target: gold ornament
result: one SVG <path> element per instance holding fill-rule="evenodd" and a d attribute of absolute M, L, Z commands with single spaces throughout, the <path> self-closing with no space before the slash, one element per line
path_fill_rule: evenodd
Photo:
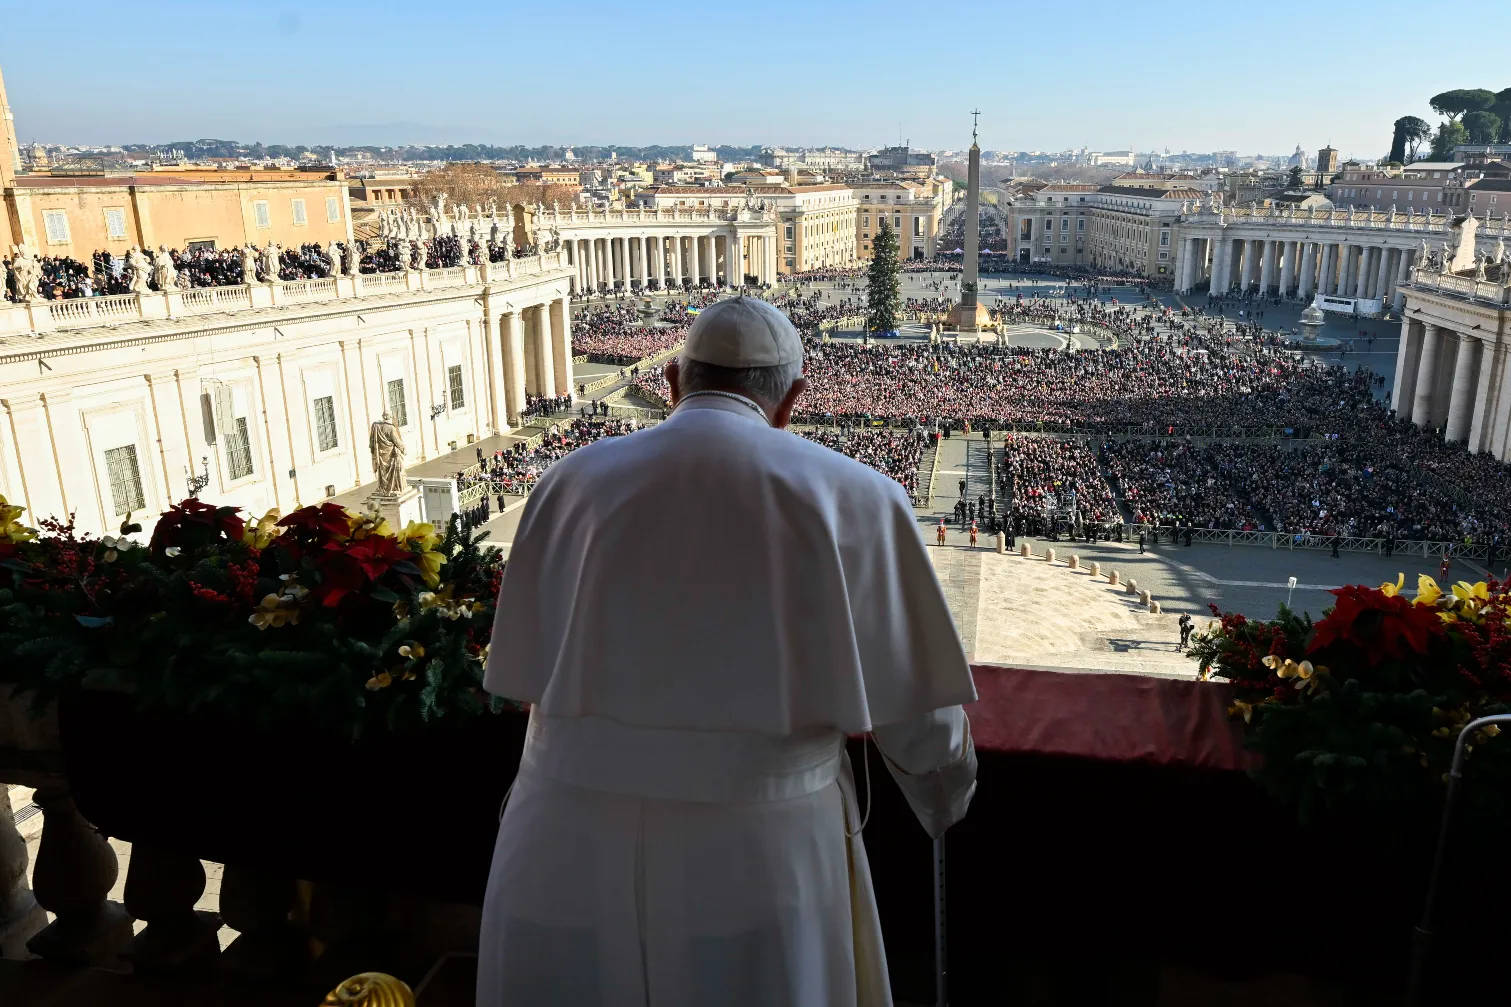
<path fill-rule="evenodd" d="M 415 1007 L 416 998 L 409 986 L 398 978 L 383 973 L 369 972 L 351 977 L 339 984 L 323 1001 L 322 1007 Z"/>

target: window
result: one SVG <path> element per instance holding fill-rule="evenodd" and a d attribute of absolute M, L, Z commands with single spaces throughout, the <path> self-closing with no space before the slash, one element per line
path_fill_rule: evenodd
<path fill-rule="evenodd" d="M 105 450 L 105 459 L 115 515 L 120 516 L 145 508 L 144 492 L 139 469 L 135 444 Z"/>
<path fill-rule="evenodd" d="M 1067 232 L 1069 228 L 1069 218 L 1062 218 L 1061 221 L 1061 228 L 1060 228 L 1062 232 Z"/>
<path fill-rule="evenodd" d="M 920 237 L 924 235 L 923 226 L 923 218 L 916 215 L 913 219 L 914 226 L 913 231 L 913 235 L 916 237 Z"/>
<path fill-rule="evenodd" d="M 1160 247 L 1168 247 L 1170 243 L 1170 231 L 1161 231 L 1160 238 Z"/>
<path fill-rule="evenodd" d="M 465 408 L 465 397 L 463 381 L 463 368 L 460 364 L 448 367 L 448 390 L 450 409 L 459 410 Z"/>
<path fill-rule="evenodd" d="M 254 471 L 252 459 L 248 424 L 246 417 L 235 417 L 231 428 L 226 434 L 228 477 L 233 481 L 249 477 Z"/>
<path fill-rule="evenodd" d="M 305 199 L 292 199 L 292 221 L 294 225 L 305 225 L 307 222 Z"/>
<path fill-rule="evenodd" d="M 402 427 L 407 426 L 407 411 L 404 386 L 404 382 L 402 378 L 389 380 L 387 384 L 388 410 L 392 422 L 397 426 Z"/>
<path fill-rule="evenodd" d="M 43 212 L 43 217 L 46 236 L 49 243 L 67 243 L 70 239 L 69 229 L 66 212 L 61 210 L 49 210 Z"/>
<path fill-rule="evenodd" d="M 313 401 L 316 431 L 317 450 L 321 452 L 330 451 L 338 446 L 338 441 L 334 408 L 332 396 L 320 396 Z"/>
<path fill-rule="evenodd" d="M 1158 256 L 1160 260 L 1166 260 L 1168 257 L 1168 252 L 1164 251 L 1160 251 Z"/>
<path fill-rule="evenodd" d="M 266 229 L 271 227 L 271 222 L 269 205 L 266 200 L 258 200 L 253 203 L 255 226 L 260 229 Z"/>
<path fill-rule="evenodd" d="M 794 238 L 794 225 L 788 223 L 785 227 L 785 239 L 791 242 Z"/>
<path fill-rule="evenodd" d="M 326 197 L 326 208 L 327 222 L 332 223 L 340 222 L 340 206 L 339 197 Z"/>
<path fill-rule="evenodd" d="M 124 239 L 126 234 L 125 212 L 123 208 L 107 208 L 104 212 L 108 239 Z"/>

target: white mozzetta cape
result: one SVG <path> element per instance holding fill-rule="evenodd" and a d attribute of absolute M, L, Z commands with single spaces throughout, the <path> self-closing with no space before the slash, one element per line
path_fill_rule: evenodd
<path fill-rule="evenodd" d="M 975 700 L 969 668 L 906 495 L 898 484 L 867 466 L 766 423 L 738 401 L 694 397 L 658 427 L 582 447 L 551 467 L 528 501 L 503 580 L 485 680 L 489 692 L 532 704 L 550 718 L 599 716 L 635 726 L 789 734 L 826 726 L 851 734 Z"/>

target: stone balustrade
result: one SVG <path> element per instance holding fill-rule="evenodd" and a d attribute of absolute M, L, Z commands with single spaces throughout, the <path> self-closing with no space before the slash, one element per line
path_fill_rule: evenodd
<path fill-rule="evenodd" d="M 1442 273 L 1432 269 L 1413 268 L 1410 272 L 1410 283 L 1415 287 L 1437 290 L 1496 304 L 1511 304 L 1511 285 L 1503 286 L 1498 283 L 1450 273 Z"/>
<path fill-rule="evenodd" d="M 548 219 L 559 226 L 584 225 L 604 226 L 609 225 L 636 225 L 660 222 L 751 222 L 775 221 L 774 209 L 753 207 L 724 208 L 704 207 L 679 207 L 636 207 L 617 209 L 581 209 L 574 207 L 564 211 L 559 209 L 549 213 Z"/>
<path fill-rule="evenodd" d="M 408 291 L 424 291 L 496 283 L 568 266 L 567 252 L 556 251 L 505 261 L 428 270 L 416 270 L 217 287 L 48 301 L 38 299 L 23 303 L 0 301 L 0 339 L 34 336 L 53 331 L 97 327 L 156 320 L 173 320 L 197 315 L 376 296 Z"/>
<path fill-rule="evenodd" d="M 1263 224 L 1267 226 L 1327 227 L 1406 231 L 1420 234 L 1446 233 L 1455 217 L 1446 213 L 1341 209 L 1337 208 L 1304 210 L 1283 206 L 1255 207 L 1224 207 L 1213 210 L 1203 206 L 1195 210 L 1181 214 L 1180 221 L 1189 224 Z M 1479 234 L 1495 236 L 1511 236 L 1511 221 L 1506 214 L 1498 219 L 1487 216 L 1479 223 Z"/>

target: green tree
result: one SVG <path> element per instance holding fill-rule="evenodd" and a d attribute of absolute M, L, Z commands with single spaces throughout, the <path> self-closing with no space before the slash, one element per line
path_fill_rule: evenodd
<path fill-rule="evenodd" d="M 873 256 L 868 272 L 868 305 L 866 329 L 871 333 L 895 331 L 898 327 L 899 291 L 900 286 L 897 237 L 884 219 L 873 243 Z"/>
<path fill-rule="evenodd" d="M 1488 144 L 1495 143 L 1500 134 L 1502 123 L 1502 119 L 1491 111 L 1471 111 L 1464 115 L 1462 123 L 1469 136 L 1469 142 Z"/>
<path fill-rule="evenodd" d="M 1289 173 L 1288 186 L 1293 189 L 1300 188 L 1303 184 L 1303 170 L 1299 165 L 1291 167 Z"/>
<path fill-rule="evenodd" d="M 1496 94 L 1494 103 L 1489 110 L 1499 117 L 1502 124 L 1500 142 L 1511 142 L 1511 88 L 1506 88 Z"/>
<path fill-rule="evenodd" d="M 1469 142 L 1468 137 L 1468 132 L 1462 123 L 1450 120 L 1442 124 L 1432 142 L 1431 153 L 1436 160 L 1446 160 L 1450 159 L 1455 146 Z"/>
<path fill-rule="evenodd" d="M 1429 101 L 1429 105 L 1437 112 L 1452 122 L 1457 121 L 1458 117 L 1469 112 L 1488 109 L 1497 99 L 1497 95 L 1485 89 L 1454 89 L 1434 95 Z"/>
<path fill-rule="evenodd" d="M 1431 138 L 1433 129 L 1427 121 L 1415 116 L 1404 116 L 1395 120 L 1392 146 L 1387 160 L 1405 162 L 1415 160 L 1421 143 Z"/>

